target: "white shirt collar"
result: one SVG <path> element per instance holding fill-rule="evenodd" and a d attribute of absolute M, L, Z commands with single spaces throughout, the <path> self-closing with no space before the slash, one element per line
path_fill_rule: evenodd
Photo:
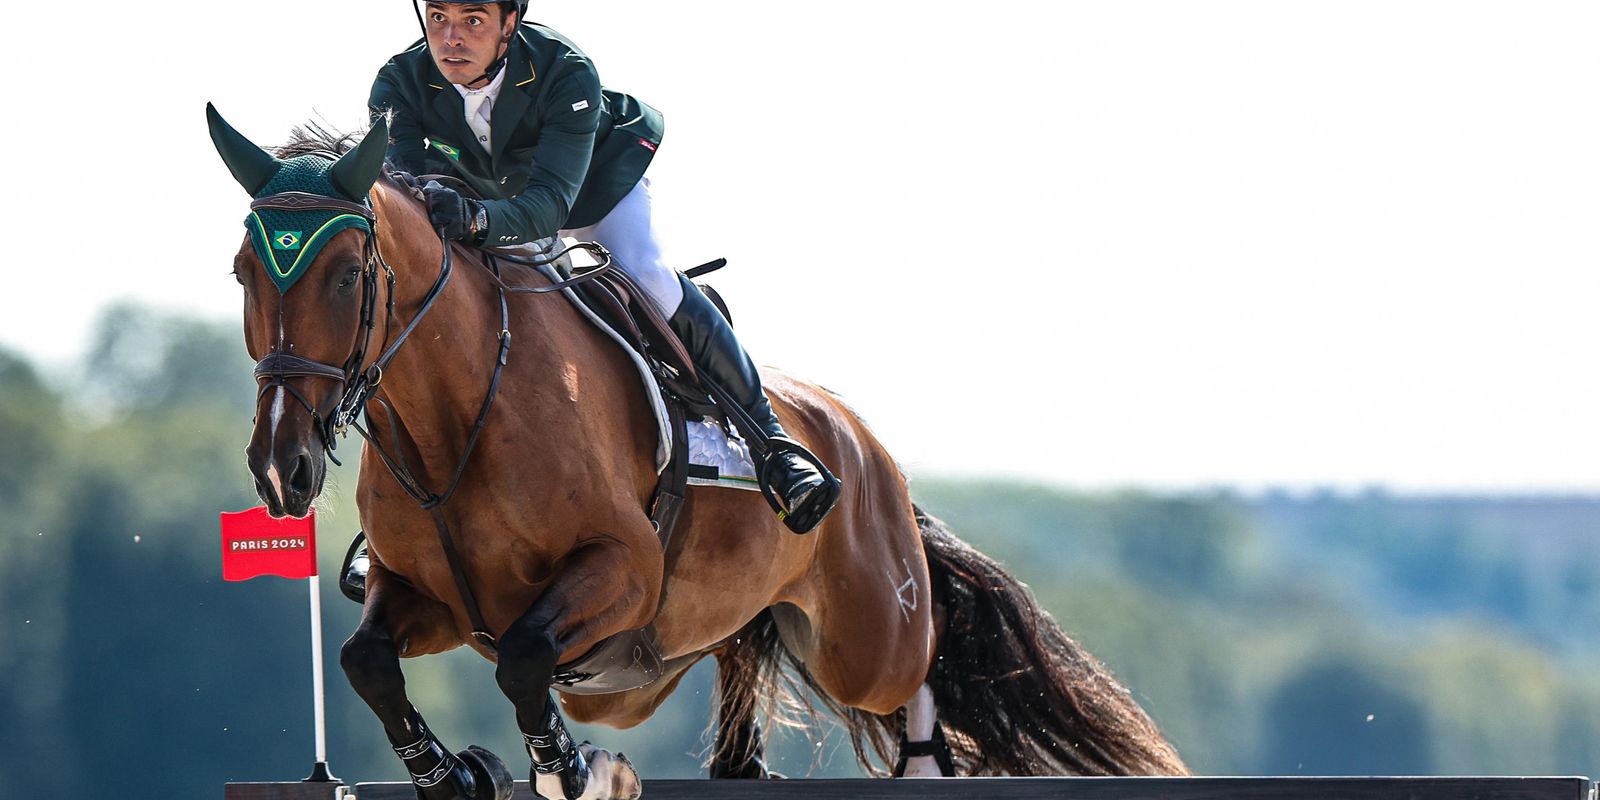
<path fill-rule="evenodd" d="M 497 97 L 503 82 L 507 70 L 504 65 L 491 80 L 489 84 L 480 89 L 470 89 L 460 84 L 451 84 L 464 98 L 471 94 L 486 94 L 490 106 Z"/>
<path fill-rule="evenodd" d="M 490 121 L 494 104 L 504 79 L 506 70 L 502 67 L 486 86 L 481 89 L 470 89 L 458 84 L 452 84 L 462 96 L 465 121 L 480 145 L 486 152 L 490 151 L 492 134 Z"/>

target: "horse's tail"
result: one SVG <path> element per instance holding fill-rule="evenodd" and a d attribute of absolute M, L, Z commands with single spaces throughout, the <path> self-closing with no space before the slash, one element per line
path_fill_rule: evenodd
<path fill-rule="evenodd" d="M 1123 686 L 1036 603 L 1029 590 L 994 561 L 957 538 L 943 522 L 915 509 L 930 572 L 933 597 L 944 621 L 929 681 L 958 773 L 965 775 L 1184 775 L 1189 773 L 1179 756 Z M 753 722 L 759 713 L 778 726 L 808 728 L 816 721 L 818 703 L 843 720 L 862 768 L 874 774 L 887 774 L 881 765 L 894 763 L 905 723 L 903 713 L 880 715 L 843 705 L 831 699 L 783 642 L 771 609 L 762 612 L 727 644 L 718 658 L 718 700 L 722 725 Z M 737 737 L 722 739 L 710 759 L 743 764 L 747 743 Z"/>
<path fill-rule="evenodd" d="M 1093 655 L 1066 634 L 1033 597 L 1027 586 L 1009 574 L 1000 564 L 957 538 L 943 522 L 916 509 L 929 567 L 934 599 L 945 617 L 928 683 L 960 773 L 969 774 L 1188 775 L 1181 758 L 1130 694 Z"/>

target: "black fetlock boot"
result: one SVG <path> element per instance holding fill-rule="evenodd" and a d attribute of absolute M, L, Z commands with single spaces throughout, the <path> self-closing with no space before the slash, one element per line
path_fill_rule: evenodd
<path fill-rule="evenodd" d="M 364 604 L 366 576 L 370 565 L 370 561 L 364 532 L 359 531 L 348 550 L 340 573 L 339 586 L 341 593 L 351 600 L 359 604 Z"/>
<path fill-rule="evenodd" d="M 419 738 L 414 742 L 394 746 L 394 750 L 404 763 L 420 800 L 511 800 L 514 784 L 509 772 L 501 761 L 487 750 L 474 746 L 452 755 L 418 716 L 414 716 L 412 726 Z"/>
<path fill-rule="evenodd" d="M 588 765 L 567 731 L 552 698 L 549 703 L 542 733 L 538 735 L 522 734 L 532 764 L 529 781 L 536 795 L 545 800 L 574 800 L 581 795 L 587 786 L 590 776 Z"/>
<path fill-rule="evenodd" d="M 896 778 L 904 777 L 910 758 L 929 756 L 934 759 L 942 777 L 956 777 L 952 754 L 942 731 L 942 726 L 935 722 L 930 739 L 926 741 L 910 742 L 903 730 L 900 738 L 898 759 L 890 775 Z"/>
<path fill-rule="evenodd" d="M 795 533 L 807 533 L 823 519 L 839 499 L 840 482 L 811 459 L 816 458 L 787 436 L 763 391 L 755 365 L 739 343 L 725 317 L 689 278 L 679 275 L 683 291 L 682 303 L 669 321 L 703 378 L 719 386 L 746 412 L 768 441 L 767 456 L 755 465 L 758 477 L 772 486 L 781 500 L 780 517 Z"/>

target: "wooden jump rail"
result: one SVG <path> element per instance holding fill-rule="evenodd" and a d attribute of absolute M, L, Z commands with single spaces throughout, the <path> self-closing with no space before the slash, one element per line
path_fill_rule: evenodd
<path fill-rule="evenodd" d="M 804 779 L 767 781 L 645 780 L 642 800 L 966 800 L 977 797 L 986 800 L 1598 800 L 1595 785 L 1586 777 L 1398 777 L 1372 778 L 1264 777 L 1136 778 L 976 778 L 883 780 L 861 779 Z M 337 784 L 291 783 L 227 783 L 224 800 L 415 800 L 415 791 L 409 783 L 369 781 L 348 788 Z M 537 800 L 525 781 L 518 780 L 515 800 Z"/>

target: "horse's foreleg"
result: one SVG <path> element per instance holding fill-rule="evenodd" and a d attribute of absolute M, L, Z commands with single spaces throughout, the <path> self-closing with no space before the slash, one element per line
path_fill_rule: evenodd
<path fill-rule="evenodd" d="M 402 759 L 422 800 L 482 800 L 510 797 L 511 776 L 492 754 L 474 747 L 458 755 L 452 754 L 431 730 L 406 696 L 404 678 L 399 662 L 401 650 L 391 618 L 404 618 L 407 632 L 426 629 L 430 620 L 448 626 L 448 611 L 439 606 L 430 609 L 415 593 L 395 581 L 375 565 L 369 578 L 362 622 L 341 649 L 341 664 L 352 687 L 378 717 L 397 755 Z M 407 616 L 391 617 L 397 604 L 406 605 Z"/>
<path fill-rule="evenodd" d="M 555 668 L 563 655 L 578 656 L 605 635 L 627 629 L 650 596 L 636 578 L 638 570 L 613 548 L 590 547 L 569 558 L 557 579 L 524 615 L 503 632 L 498 643 L 497 683 L 516 709 L 516 718 L 532 763 L 531 782 L 541 797 L 557 800 L 595 800 L 599 798 L 636 798 L 641 790 L 636 772 L 625 758 L 588 745 L 574 745 L 550 691 Z"/>

